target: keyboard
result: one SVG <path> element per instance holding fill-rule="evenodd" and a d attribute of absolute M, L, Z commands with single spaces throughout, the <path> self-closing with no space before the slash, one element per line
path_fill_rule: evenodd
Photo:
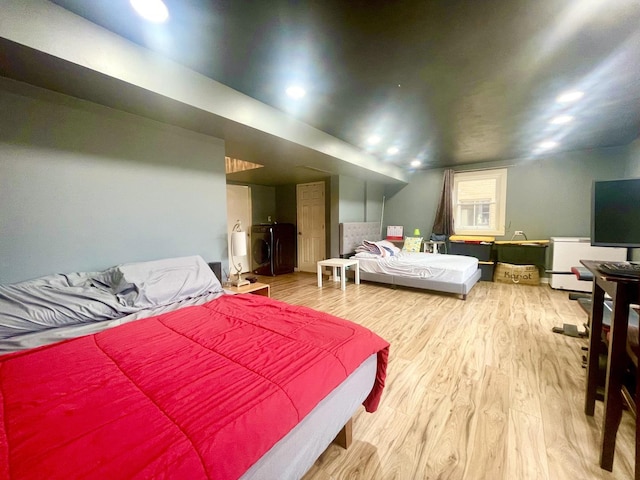
<path fill-rule="evenodd" d="M 627 262 L 606 262 L 602 263 L 598 266 L 598 270 L 608 275 L 632 278 L 636 278 L 640 279 L 640 264 L 633 263 Z"/>

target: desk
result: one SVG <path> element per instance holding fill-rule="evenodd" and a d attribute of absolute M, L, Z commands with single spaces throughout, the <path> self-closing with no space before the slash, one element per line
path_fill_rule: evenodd
<path fill-rule="evenodd" d="M 608 276 L 598 271 L 599 261 L 580 260 L 582 264 L 593 274 L 593 288 L 592 309 L 590 319 L 590 330 L 585 401 L 585 414 L 593 417 L 595 407 L 597 383 L 598 363 L 602 333 L 603 304 L 605 292 L 613 298 L 613 314 L 611 322 L 605 389 L 603 421 L 601 436 L 600 466 L 605 470 L 612 471 L 617 430 L 622 416 L 622 376 L 626 358 L 627 327 L 629 314 L 629 304 L 638 302 L 640 295 L 640 279 L 634 279 Z M 636 456 L 635 479 L 639 478 L 638 454 Z M 636 421 L 636 452 L 639 444 L 638 425 Z"/>
<path fill-rule="evenodd" d="M 324 267 L 333 267 L 333 277 L 334 281 L 337 281 L 337 269 L 340 268 L 340 273 L 341 289 L 346 290 L 346 267 L 355 266 L 355 283 L 360 284 L 359 269 L 359 263 L 357 259 L 344 259 L 334 258 L 332 259 L 323 260 L 317 262 L 317 279 L 318 287 L 322 287 L 322 271 Z"/>

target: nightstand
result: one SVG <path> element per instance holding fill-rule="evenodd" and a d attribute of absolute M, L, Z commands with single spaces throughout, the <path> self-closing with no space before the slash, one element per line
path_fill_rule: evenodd
<path fill-rule="evenodd" d="M 270 285 L 257 282 L 249 284 L 240 287 L 230 286 L 224 289 L 235 294 L 242 293 L 249 293 L 263 296 L 270 297 Z"/>

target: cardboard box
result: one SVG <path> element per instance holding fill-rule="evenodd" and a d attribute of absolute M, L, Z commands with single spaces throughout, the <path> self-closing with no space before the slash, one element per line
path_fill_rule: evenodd
<path fill-rule="evenodd" d="M 494 280 L 495 282 L 528 285 L 540 285 L 540 280 L 538 268 L 534 265 L 516 265 L 498 262 L 495 269 Z"/>

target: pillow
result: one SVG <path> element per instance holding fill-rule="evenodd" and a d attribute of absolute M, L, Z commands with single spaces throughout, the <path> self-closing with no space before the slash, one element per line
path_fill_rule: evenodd
<path fill-rule="evenodd" d="M 423 239 L 423 237 L 406 237 L 404 242 L 403 251 L 410 252 L 420 252 Z"/>
<path fill-rule="evenodd" d="M 191 256 L 127 264 L 117 266 L 104 273 L 102 280 L 109 277 L 112 282 L 111 289 L 123 305 L 131 307 L 142 308 L 165 305 L 186 299 L 217 292 L 223 292 L 219 281 L 205 261 L 199 256 Z"/>
<path fill-rule="evenodd" d="M 0 285 L 0 340 L 7 339 L 17 335 L 25 334 L 52 328 L 108 320 L 122 316 L 122 309 L 113 293 L 107 288 L 95 286 L 91 278 L 92 273 L 73 273 L 71 274 L 56 274 L 10 285 Z"/>
<path fill-rule="evenodd" d="M 159 306 L 209 293 L 222 292 L 220 282 L 201 257 L 195 256 L 122 265 L 100 272 L 56 274 L 10 285 L 0 285 L 0 341 L 19 335 L 60 327 L 115 319 L 148 307 Z"/>

